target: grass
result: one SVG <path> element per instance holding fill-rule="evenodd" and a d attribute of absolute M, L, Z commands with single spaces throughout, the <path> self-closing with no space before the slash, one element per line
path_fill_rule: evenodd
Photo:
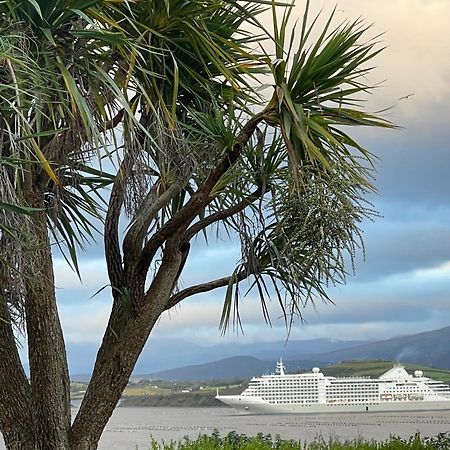
<path fill-rule="evenodd" d="M 375 361 L 345 361 L 341 363 L 332 365 L 327 367 L 323 367 L 322 371 L 325 375 L 338 377 L 349 376 L 369 376 L 373 378 L 379 377 L 383 373 L 392 368 L 393 365 L 391 361 L 373 360 Z M 425 376 L 448 383 L 450 382 L 450 373 L 448 370 L 440 369 L 422 365 L 412 364 L 403 364 L 409 373 L 413 374 L 415 370 L 422 370 Z"/>
<path fill-rule="evenodd" d="M 253 438 L 233 431 L 222 438 L 217 430 L 211 435 L 201 435 L 193 441 L 186 436 L 183 440 L 160 443 L 154 439 L 151 443 L 151 450 L 450 450 L 450 433 L 441 433 L 435 437 L 421 437 L 419 433 L 408 439 L 403 439 L 395 436 L 384 442 L 378 442 L 361 438 L 349 441 L 342 441 L 338 439 L 326 440 L 318 437 L 314 442 L 307 443 L 291 440 L 283 440 L 279 436 L 273 437 L 269 434 L 260 433 Z"/>
<path fill-rule="evenodd" d="M 124 389 L 123 396 L 137 396 L 144 395 L 142 396 L 155 395 L 159 395 L 159 396 L 172 394 L 173 390 L 166 388 L 161 388 L 153 386 L 146 386 L 130 384 Z"/>

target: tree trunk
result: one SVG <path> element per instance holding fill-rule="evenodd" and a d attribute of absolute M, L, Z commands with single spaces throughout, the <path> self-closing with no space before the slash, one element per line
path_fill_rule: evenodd
<path fill-rule="evenodd" d="M 10 450 L 34 450 L 35 446 L 33 424 L 32 409 L 30 406 L 30 387 L 21 363 L 17 349 L 8 311 L 5 299 L 0 296 L 0 428 L 3 434 L 6 446 Z"/>
<path fill-rule="evenodd" d="M 138 313 L 129 319 L 123 330 L 118 334 L 114 329 L 118 319 L 112 315 L 97 357 L 92 377 L 88 388 L 77 416 L 72 427 L 70 441 L 72 450 L 93 450 L 97 449 L 99 439 L 123 392 L 128 382 L 138 358 L 147 340 L 150 333 L 161 314 L 164 310 L 169 298 L 180 267 L 182 256 L 177 250 L 170 258 L 164 256 L 162 264 Z M 140 299 L 131 299 L 135 304 Z"/>
<path fill-rule="evenodd" d="M 74 422 L 71 434 L 71 450 L 92 450 L 97 449 L 99 439 L 123 392 L 128 383 L 136 362 L 139 356 L 151 330 L 156 322 L 156 319 L 146 330 L 142 330 L 138 333 L 124 333 L 119 341 L 111 342 L 114 338 L 108 334 L 105 338 L 98 354 L 95 367 L 89 387 L 84 398 L 78 415 Z"/>
<path fill-rule="evenodd" d="M 50 243 L 48 235 L 46 216 L 44 210 L 32 214 L 32 228 L 36 241 L 36 248 L 31 254 L 35 269 L 32 277 L 26 277 L 26 299 L 25 304 L 29 357 L 31 389 L 31 405 L 35 418 L 36 448 L 44 450 L 62 450 L 69 449 L 68 440 L 68 433 L 70 425 L 70 382 L 64 341 L 56 303 L 54 276 Z M 44 208 L 42 196 L 37 193 L 27 200 L 31 207 Z"/>

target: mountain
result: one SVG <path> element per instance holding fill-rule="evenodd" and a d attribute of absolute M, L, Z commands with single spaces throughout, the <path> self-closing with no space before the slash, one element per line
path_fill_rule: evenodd
<path fill-rule="evenodd" d="M 442 368 L 450 368 L 450 327 L 437 330 L 374 342 L 354 341 L 346 341 L 327 339 L 267 342 L 248 344 L 221 344 L 210 346 L 204 346 L 178 339 L 150 339 L 137 363 L 134 374 L 151 374 L 152 378 L 161 378 L 171 380 L 193 380 L 246 378 L 273 370 L 275 361 L 282 356 L 290 371 L 319 365 L 323 367 L 328 364 L 349 360 L 370 360 L 379 359 L 397 361 L 408 363 L 429 365 Z M 97 349 L 94 344 L 68 344 L 68 352 L 71 373 L 90 373 Z"/>
<path fill-rule="evenodd" d="M 273 363 L 267 361 L 263 361 L 253 357 L 245 356 L 236 356 L 204 364 L 192 365 L 184 367 L 162 371 L 142 376 L 143 378 L 174 381 L 190 381 L 219 380 L 230 380 L 236 378 L 246 379 L 251 377 L 256 373 L 264 373 L 271 369 L 268 367 L 273 367 Z"/>
<path fill-rule="evenodd" d="M 310 340 L 297 340 L 287 341 L 263 342 L 247 344 L 241 344 L 237 343 L 229 344 L 220 344 L 210 347 L 205 348 L 209 355 L 211 352 L 217 357 L 223 358 L 235 356 L 251 356 L 260 359 L 277 361 L 281 356 L 285 359 L 295 360 L 308 359 L 310 355 L 314 355 L 322 353 L 354 347 L 369 342 L 367 341 L 346 341 L 335 339 L 312 339 Z"/>
<path fill-rule="evenodd" d="M 337 341 L 336 347 L 331 341 L 321 343 L 316 341 L 299 341 L 295 342 L 289 352 L 284 351 L 284 359 L 287 370 L 291 372 L 315 366 L 324 367 L 329 364 L 352 360 L 384 360 L 399 361 L 403 363 L 418 364 L 450 369 L 450 326 L 442 329 L 379 341 L 346 346 L 349 342 Z M 268 356 L 262 360 L 251 356 L 239 356 L 222 359 L 204 364 L 191 365 L 174 369 L 156 372 L 142 377 L 175 381 L 199 381 L 215 379 L 251 378 L 253 376 L 274 371 L 275 361 L 280 358 L 275 351 L 277 343 L 265 344 Z M 336 349 L 326 352 L 309 353 L 304 350 L 315 348 L 320 348 L 332 348 Z M 290 355 L 300 346 L 304 353 L 297 353 L 295 358 L 285 356 Z M 343 344 L 342 349 L 335 348 Z M 253 354 L 258 351 L 255 346 Z"/>
<path fill-rule="evenodd" d="M 300 360 L 311 359 L 310 355 L 338 350 L 358 346 L 366 341 L 344 341 L 332 339 L 297 340 L 288 341 L 260 342 L 250 344 L 226 343 L 208 346 L 195 344 L 184 339 L 172 339 L 150 338 L 141 355 L 135 367 L 134 374 L 151 373 L 198 364 L 202 364 L 221 359 L 238 356 L 250 356 L 261 360 L 272 361 L 278 360 L 282 355 L 284 359 Z M 91 372 L 99 344 L 89 343 L 74 343 L 68 342 L 67 347 L 68 357 L 71 374 L 86 374 Z"/>
<path fill-rule="evenodd" d="M 348 360 L 369 360 L 380 359 L 427 365 L 442 368 L 450 368 L 450 327 L 446 327 L 441 329 L 427 332 L 368 343 L 349 348 L 314 355 L 315 359 L 326 361 L 333 363 Z"/>
<path fill-rule="evenodd" d="M 157 380 L 176 381 L 195 381 L 218 380 L 248 379 L 256 375 L 273 372 L 275 368 L 275 361 L 262 360 L 249 356 L 238 356 L 219 360 L 204 364 L 193 365 L 169 370 L 162 371 L 146 375 L 135 376 L 134 379 L 141 378 Z M 293 371 L 308 368 L 318 364 L 317 362 L 308 360 L 302 361 L 289 361 L 288 371 Z"/>
<path fill-rule="evenodd" d="M 210 346 L 194 344 L 180 339 L 162 340 L 150 339 L 141 356 L 135 369 L 134 373 L 150 373 L 177 368 L 184 366 L 208 363 L 212 361 L 239 356 L 248 356 L 267 361 L 275 361 L 282 357 L 287 360 L 297 360 L 310 359 L 311 355 L 343 349 L 366 343 L 368 341 L 346 341 L 331 339 L 297 340 L 290 341 L 260 342 L 248 344 L 232 343 L 218 344 Z"/>

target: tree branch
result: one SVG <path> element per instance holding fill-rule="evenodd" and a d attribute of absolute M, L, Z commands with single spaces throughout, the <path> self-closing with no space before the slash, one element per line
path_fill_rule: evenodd
<path fill-rule="evenodd" d="M 183 208 L 182 208 L 156 233 L 152 237 L 147 243 L 142 252 L 138 265 L 140 273 L 147 273 L 150 263 L 159 247 L 164 243 L 166 239 L 183 227 L 187 228 L 198 213 L 213 199 L 209 195 L 222 176 L 236 163 L 241 154 L 244 147 L 251 138 L 258 125 L 267 116 L 267 111 L 264 110 L 251 118 L 241 130 L 236 139 L 231 151 L 227 152 L 217 166 L 210 174 L 205 182 L 192 196 Z"/>
<path fill-rule="evenodd" d="M 105 257 L 107 264 L 108 274 L 112 287 L 121 289 L 123 282 L 123 276 L 122 257 L 120 247 L 118 230 L 120 214 L 124 199 L 124 181 L 126 180 L 132 159 L 131 153 L 129 151 L 124 157 L 121 163 L 112 188 L 106 217 L 105 222 L 104 240 L 105 252 Z M 113 295 L 115 291 L 113 288 Z"/>
<path fill-rule="evenodd" d="M 171 297 L 167 303 L 166 310 L 168 310 L 175 306 L 183 300 L 191 296 L 196 294 L 208 292 L 215 289 L 222 287 L 228 286 L 230 282 L 236 283 L 241 281 L 247 278 L 251 274 L 244 270 L 238 273 L 237 275 L 225 277 L 208 282 L 192 286 L 181 291 Z"/>
<path fill-rule="evenodd" d="M 120 109 L 116 115 L 107 122 L 104 125 L 104 130 L 106 131 L 114 128 L 117 127 L 122 120 L 125 112 L 124 108 Z"/>
<path fill-rule="evenodd" d="M 158 212 L 172 200 L 181 190 L 187 180 L 183 179 L 171 184 L 161 195 L 157 196 L 153 189 L 149 192 L 149 201 L 143 205 L 142 209 L 137 213 L 137 217 L 135 221 L 131 226 L 126 234 L 123 243 L 124 266 L 126 273 L 131 272 L 133 264 L 136 260 L 142 247 L 145 235 L 150 224 Z"/>
<path fill-rule="evenodd" d="M 194 236 L 207 227 L 214 223 L 228 218 L 242 211 L 249 206 L 256 200 L 263 196 L 267 191 L 267 190 L 263 192 L 262 188 L 258 188 L 252 193 L 241 201 L 233 206 L 225 210 L 219 211 L 193 224 L 187 231 L 185 235 L 186 240 L 190 240 Z"/>

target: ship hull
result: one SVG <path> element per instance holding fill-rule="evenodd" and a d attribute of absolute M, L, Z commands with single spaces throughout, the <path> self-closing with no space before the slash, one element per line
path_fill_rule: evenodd
<path fill-rule="evenodd" d="M 450 410 L 450 401 L 385 401 L 378 403 L 348 405 L 330 404 L 313 404 L 309 405 L 291 404 L 272 404 L 257 398 L 253 398 L 237 396 L 217 396 L 216 398 L 226 404 L 241 412 L 251 414 L 316 414 L 382 412 L 398 412 L 440 410 Z"/>

